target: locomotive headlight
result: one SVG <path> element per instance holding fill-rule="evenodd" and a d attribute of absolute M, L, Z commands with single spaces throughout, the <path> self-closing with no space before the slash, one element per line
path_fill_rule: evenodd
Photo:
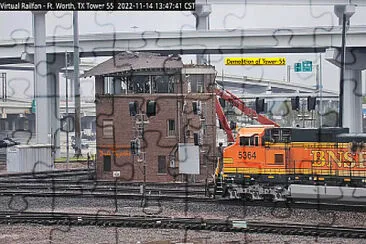
<path fill-rule="evenodd" d="M 281 186 L 276 186 L 275 189 L 276 192 L 281 192 L 283 189 L 283 187 Z"/>

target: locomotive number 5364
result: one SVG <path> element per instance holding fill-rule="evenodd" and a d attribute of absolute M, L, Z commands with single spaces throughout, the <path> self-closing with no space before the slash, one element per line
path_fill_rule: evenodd
<path fill-rule="evenodd" d="M 255 159 L 256 157 L 256 152 L 239 152 L 238 154 L 238 158 L 241 159 Z"/>

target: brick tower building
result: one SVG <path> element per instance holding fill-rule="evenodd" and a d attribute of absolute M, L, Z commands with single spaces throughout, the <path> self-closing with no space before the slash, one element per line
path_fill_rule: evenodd
<path fill-rule="evenodd" d="M 213 66 L 205 65 L 184 65 L 179 57 L 171 56 L 162 56 L 158 54 L 123 52 L 91 69 L 85 73 L 84 77 L 95 76 L 95 84 L 97 136 L 97 179 L 112 179 L 117 178 L 122 181 L 143 181 L 145 175 L 147 182 L 166 182 L 183 179 L 179 173 L 178 146 L 186 143 L 198 145 L 199 149 L 199 175 L 192 177 L 197 181 L 203 181 L 212 175 L 216 166 L 216 120 L 214 87 L 215 83 L 215 70 Z M 130 150 L 135 147 L 138 140 L 140 149 Z"/>

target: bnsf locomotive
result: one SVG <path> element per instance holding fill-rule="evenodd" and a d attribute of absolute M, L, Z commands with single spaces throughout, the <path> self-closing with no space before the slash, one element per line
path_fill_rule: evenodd
<path fill-rule="evenodd" d="M 356 201 L 366 201 L 366 150 L 363 145 L 364 138 L 360 136 L 353 136 L 348 133 L 348 128 L 321 128 L 317 129 L 297 128 L 278 128 L 266 126 L 256 126 L 239 129 L 235 143 L 223 149 L 222 157 L 218 164 L 215 183 L 215 195 L 232 198 L 238 198 L 252 200 L 263 200 L 282 201 L 292 199 L 310 199 Z"/>

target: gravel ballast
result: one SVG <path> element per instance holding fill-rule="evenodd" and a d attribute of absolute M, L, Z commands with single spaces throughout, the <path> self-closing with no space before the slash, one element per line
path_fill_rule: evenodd
<path fill-rule="evenodd" d="M 144 208 L 140 206 L 141 202 L 134 200 L 118 199 L 118 201 L 111 199 L 85 198 L 59 198 L 27 197 L 23 198 L 18 196 L 8 197 L 2 196 L 0 200 L 0 211 L 12 211 L 16 212 L 29 211 L 35 211 L 77 213 L 139 215 L 153 215 L 175 217 L 187 217 L 223 219 L 240 219 L 260 221 L 313 224 L 333 224 L 353 227 L 357 226 L 365 228 L 366 213 L 356 212 L 346 212 L 329 210 L 272 208 L 256 206 L 240 206 L 209 203 L 167 202 L 148 201 L 148 207 Z M 312 243 L 365 243 L 364 240 L 333 238 L 320 238 L 301 236 L 292 236 L 254 233 L 248 234 L 205 231 L 194 231 L 159 229 L 113 228 L 107 228 L 92 226 L 70 226 L 59 226 L 25 225 L 1 225 L 0 243 L 125 243 L 142 243 L 165 240 L 176 241 L 184 241 L 186 237 L 191 243 Z M 53 242 L 48 241 L 51 234 Z"/>

